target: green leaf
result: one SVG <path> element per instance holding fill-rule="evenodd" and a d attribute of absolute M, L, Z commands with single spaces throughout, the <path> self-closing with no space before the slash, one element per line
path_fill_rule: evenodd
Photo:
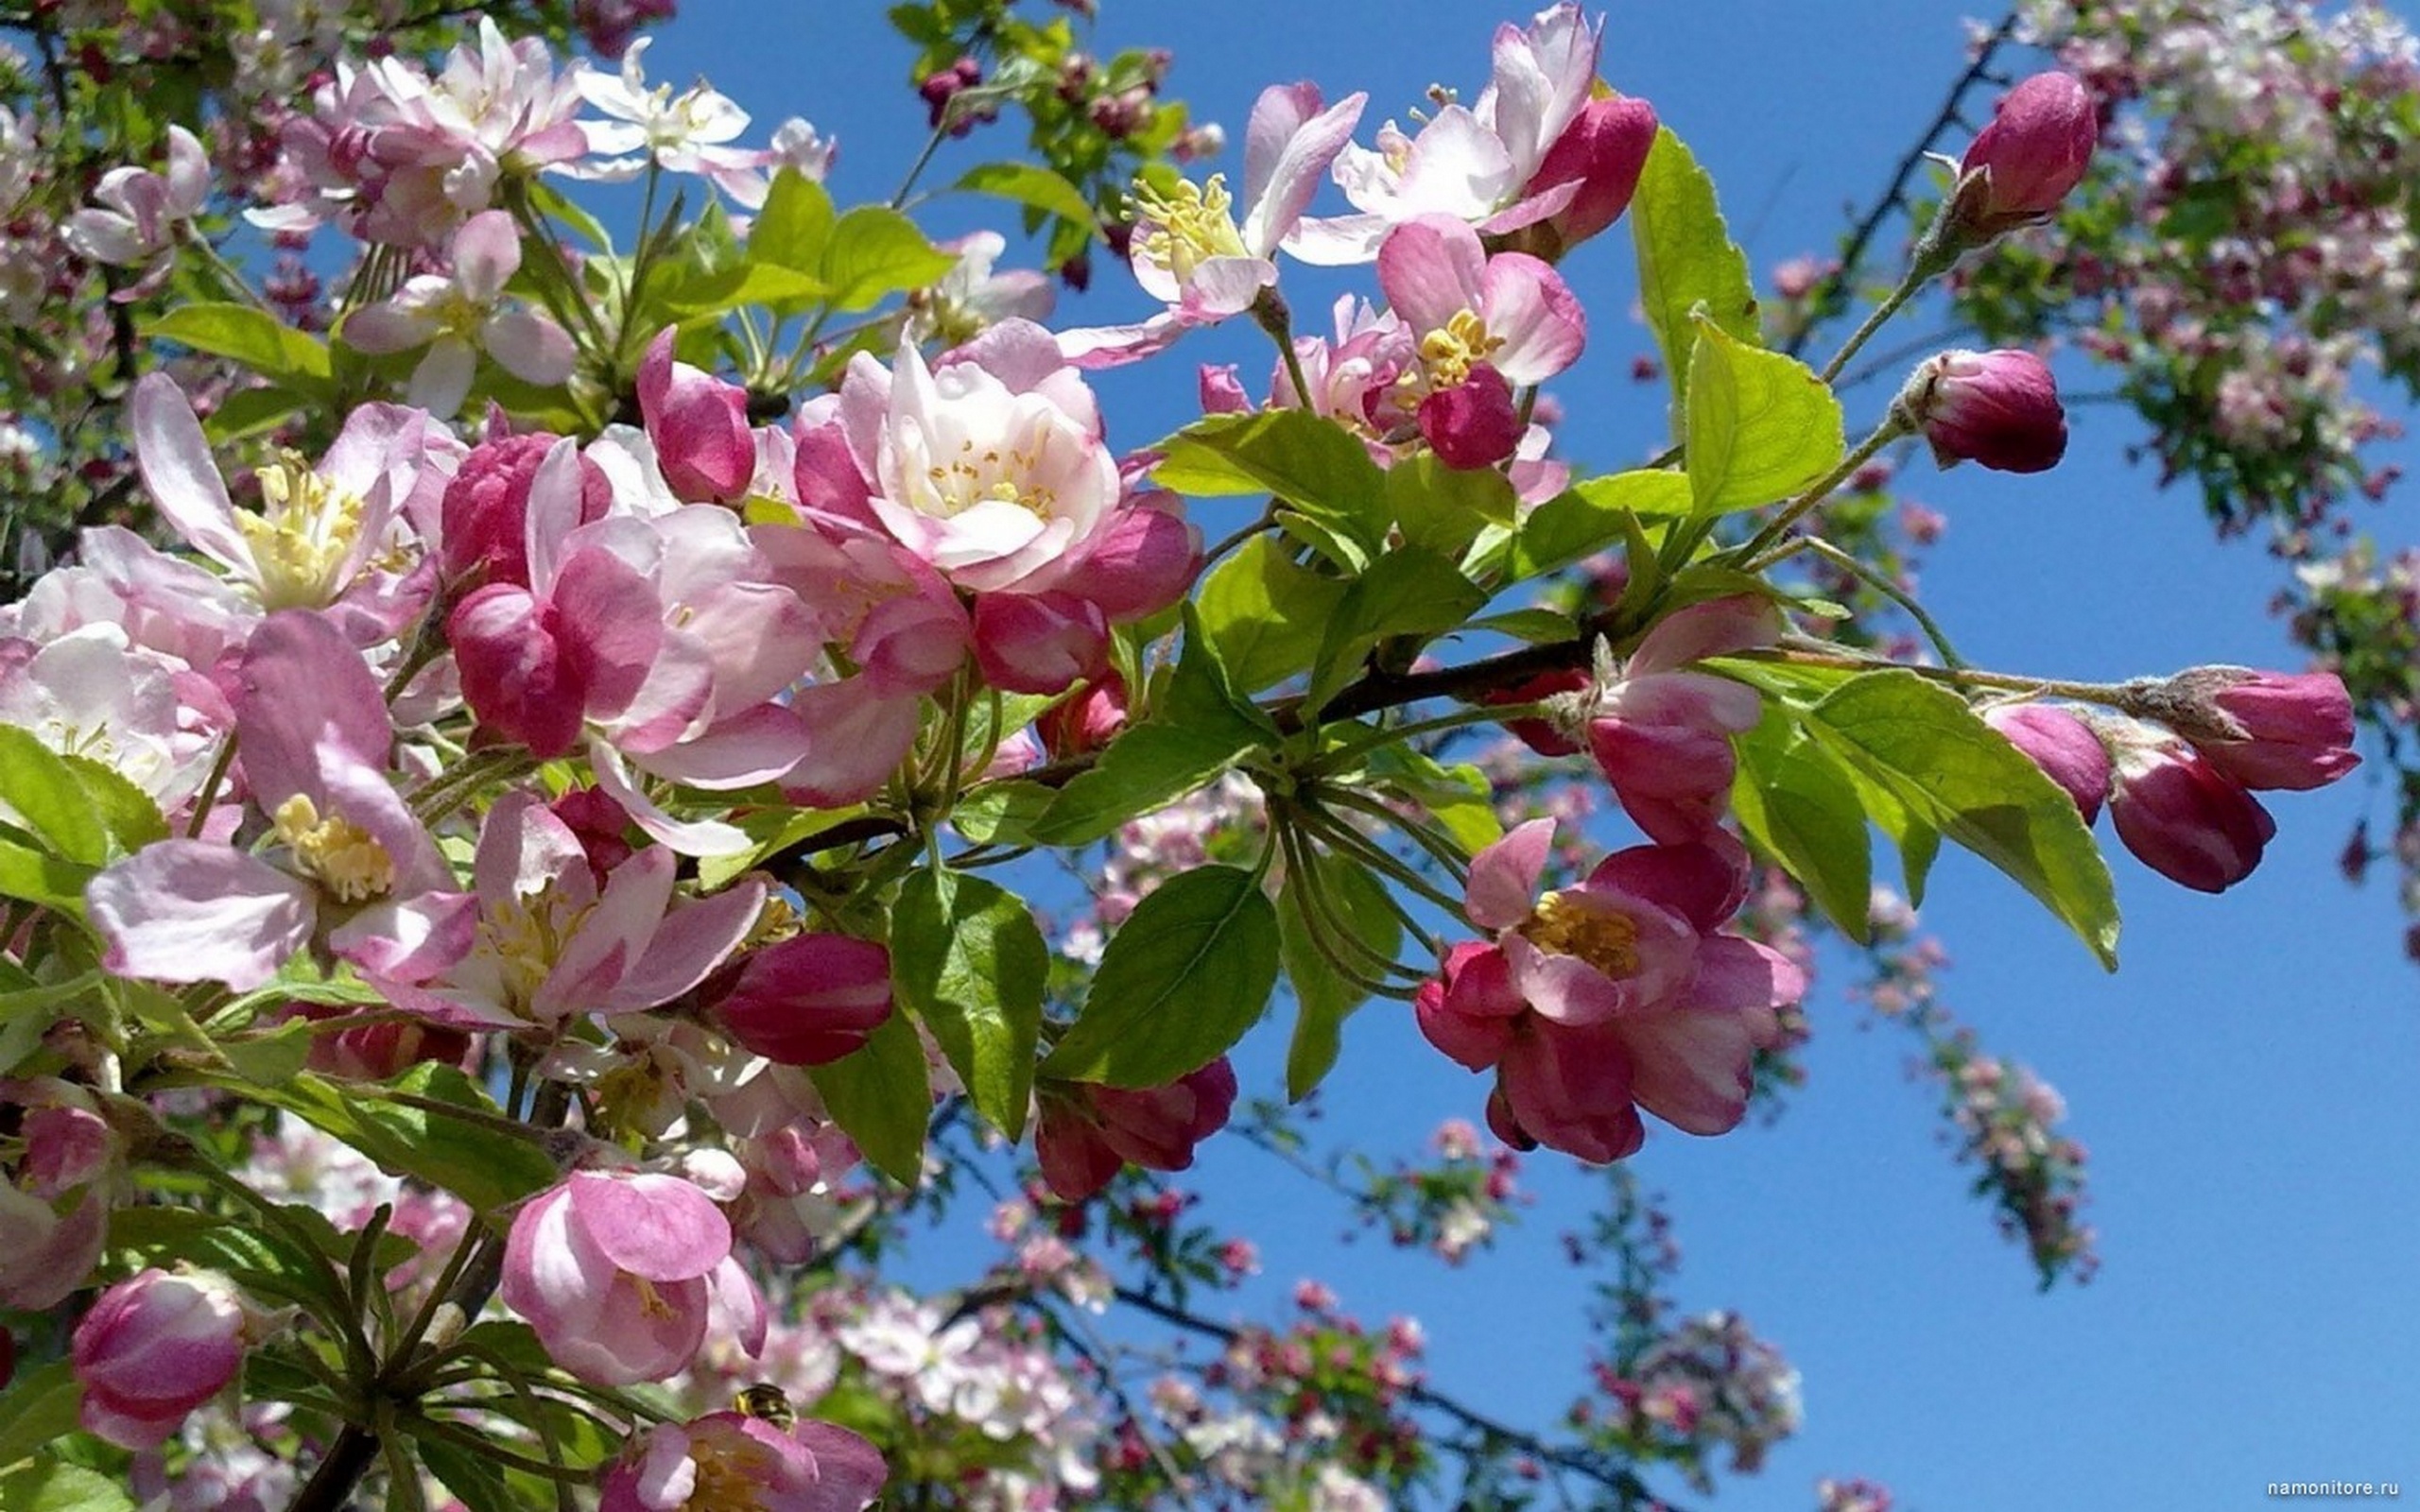
<path fill-rule="evenodd" d="M 965 1087 L 977 1110 L 1013 1143 L 1022 1137 L 1030 1101 L 1049 959 L 1049 951 L 1024 900 L 979 877 L 949 871 L 921 870 L 908 876 L 892 909 L 890 946 L 894 987 L 903 1005 L 924 1022 Z"/>
<path fill-rule="evenodd" d="M 1190 496 L 1221 496 L 1267 492 L 1286 502 L 1316 524 L 1371 558 L 1382 547 L 1388 518 L 1385 476 L 1357 438 L 1330 420 L 1302 410 L 1287 409 L 1242 415 L 1219 415 L 1197 421 L 1159 443 L 1162 459 L 1152 473 L 1161 486 Z"/>
<path fill-rule="evenodd" d="M 1182 654 L 1156 702 L 1156 713 L 1168 722 L 1187 728 L 1251 741 L 1278 740 L 1281 732 L 1271 716 L 1236 690 L 1217 645 L 1205 633 L 1197 608 L 1189 601 L 1181 608 L 1185 635 Z"/>
<path fill-rule="evenodd" d="M 1210 865 L 1174 876 L 1146 897 L 1113 936 L 1103 954 L 1080 1018 L 1043 1064 L 1045 1074 L 1132 1089 L 1160 1087 L 1208 1063 L 1238 1041 L 1266 1009 L 1280 963 L 1276 913 L 1252 871 Z"/>
<path fill-rule="evenodd" d="M 1432 454 L 1424 454 L 1387 469 L 1385 481 L 1389 509 L 1406 542 L 1457 558 L 1487 524 L 1513 524 L 1519 502 L 1510 482 L 1495 469 L 1455 469 L 1447 467 Z"/>
<path fill-rule="evenodd" d="M 1836 759 L 1800 727 L 1787 705 L 1768 703 L 1759 726 L 1736 739 L 1738 765 L 1732 799 L 1744 834 L 1760 851 L 1797 878 L 1834 924 L 1858 945 L 1870 942 L 1871 848 L 1866 812 L 1854 782 Z"/>
<path fill-rule="evenodd" d="M 84 785 L 63 759 L 26 730 L 0 724 L 0 817 L 12 809 L 16 819 L 59 856 L 82 865 L 98 866 L 110 855 L 109 833 Z"/>
<path fill-rule="evenodd" d="M 1519 528 L 1511 577 L 1518 581 L 1570 565 L 1628 539 L 1638 529 L 1638 517 L 1686 515 L 1692 507 L 1687 475 L 1662 470 L 1636 470 L 1587 480 L 1539 505 Z"/>
<path fill-rule="evenodd" d="M 525 1512 L 527 1504 L 512 1487 L 500 1465 L 448 1442 L 430 1437 L 418 1437 L 413 1440 L 411 1454 L 470 1512 Z"/>
<path fill-rule="evenodd" d="M 132 1512 L 137 1503 L 116 1482 L 92 1469 L 60 1462 L 44 1454 L 0 1474 L 0 1506 L 11 1512 Z"/>
<path fill-rule="evenodd" d="M 1289 1101 L 1300 1102 L 1331 1072 L 1340 1053 L 1342 1022 L 1368 996 L 1335 971 L 1311 936 L 1311 898 L 1298 877 L 1286 888 L 1290 906 L 1279 909 L 1281 957 L 1296 1000 L 1297 1015 L 1287 1056 L 1287 1091 Z M 1318 923 L 1326 938 L 1339 929 L 1385 959 L 1392 959 L 1401 943 L 1402 922 L 1388 902 L 1385 885 L 1366 867 L 1328 852 L 1314 855 L 1321 893 L 1335 919 L 1322 913 Z M 1374 974 L 1377 964 L 1347 945 L 1334 945 L 1364 974 Z"/>
<path fill-rule="evenodd" d="M 1426 809 L 1469 855 L 1502 838 L 1503 831 L 1493 799 L 1493 786 L 1486 775 L 1473 765 L 1443 765 L 1427 756 L 1400 744 L 1381 747 L 1368 757 L 1369 769 L 1399 795 Z M 1368 733 L 1362 727 L 1343 727 L 1338 734 Z"/>
<path fill-rule="evenodd" d="M 216 446 L 276 428 L 308 402 L 304 397 L 274 384 L 244 388 L 230 394 L 202 422 L 207 438 Z"/>
<path fill-rule="evenodd" d="M 835 206 L 823 184 L 786 165 L 776 174 L 748 235 L 749 262 L 807 274 L 819 273 L 836 225 Z"/>
<path fill-rule="evenodd" d="M 1975 713 L 1962 698 L 1909 670 L 1886 670 L 1858 676 L 1806 711 L 1806 728 L 1855 769 L 1890 794 L 1917 820 L 1984 858 L 2024 886 L 2076 933 L 2106 966 L 2114 970 L 2119 921 L 2106 862 L 2066 793 Z"/>
<path fill-rule="evenodd" d="M 659 297 L 666 311 L 684 322 L 710 319 L 745 305 L 797 310 L 824 301 L 830 291 L 821 279 L 809 273 L 770 265 L 752 263 L 699 273 L 668 285 Z"/>
<path fill-rule="evenodd" d="M 351 1145 L 383 1167 L 447 1189 L 481 1211 L 497 1210 L 555 1183 L 561 1177 L 553 1161 L 534 1143 L 503 1131 L 486 1120 L 502 1118 L 493 1101 L 455 1067 L 424 1063 L 386 1085 L 339 1085 L 306 1070 L 281 1083 L 234 1082 L 232 1089 L 292 1112 Z M 382 1090 L 461 1108 L 461 1117 L 380 1096 Z"/>
<path fill-rule="evenodd" d="M 1061 175 L 1036 163 L 1000 163 L 979 165 L 959 178 L 954 188 L 1009 199 L 1086 228 L 1088 235 L 1097 223 L 1096 212 L 1080 189 Z"/>
<path fill-rule="evenodd" d="M 836 309 L 851 312 L 867 310 L 890 294 L 930 285 L 956 266 L 955 255 L 933 247 L 914 222 L 887 207 L 868 205 L 850 210 L 833 227 L 821 262 L 821 276 Z"/>
<path fill-rule="evenodd" d="M 1468 580 L 1453 561 L 1432 551 L 1406 545 L 1388 552 L 1353 582 L 1327 626 L 1305 706 L 1315 713 L 1357 673 L 1364 656 L 1381 641 L 1399 636 L 1424 638 L 1460 627 L 1486 605 L 1488 593 Z"/>
<path fill-rule="evenodd" d="M 884 1021 L 858 1050 L 838 1061 L 807 1070 L 832 1116 L 875 1167 L 908 1188 L 920 1183 L 932 1099 L 924 1048 L 908 1017 L 895 1012 Z"/>
<path fill-rule="evenodd" d="M 296 389 L 327 383 L 333 372 L 327 347 L 316 337 L 286 325 L 262 310 L 236 303 L 185 304 L 166 312 L 149 324 L 145 333 L 150 338 L 173 342 L 201 352 L 235 361 L 260 374 Z"/>
<path fill-rule="evenodd" d="M 1296 561 L 1275 535 L 1255 535 L 1203 577 L 1196 603 L 1203 630 L 1218 650 L 1236 688 L 1255 693 L 1308 669 L 1348 586 L 1345 580 L 1321 574 Z"/>
<path fill-rule="evenodd" d="M 304 1066 L 314 1039 L 309 1021 L 295 1017 L 266 1033 L 218 1040 L 219 1052 L 243 1078 L 257 1085 L 279 1085 L 291 1080 Z"/>
<path fill-rule="evenodd" d="M 1660 128 L 1628 212 L 1639 266 L 1640 302 L 1666 363 L 1674 397 L 1674 434 L 1678 439 L 1696 337 L 1691 321 L 1692 311 L 1702 304 L 1719 327 L 1740 341 L 1754 342 L 1760 336 L 1756 302 L 1745 255 L 1730 239 L 1717 202 L 1713 181 L 1669 128 Z"/>
<path fill-rule="evenodd" d="M 181 1263 L 221 1273 L 260 1296 L 311 1308 L 323 1314 L 351 1305 L 332 1282 L 331 1272 L 277 1230 L 263 1226 L 255 1213 L 239 1221 L 195 1209 L 155 1205 L 120 1208 L 110 1215 L 109 1243 L 112 1248 L 133 1250 L 147 1263 L 169 1267 Z M 294 1203 L 285 1206 L 300 1222 L 309 1210 Z"/>
<path fill-rule="evenodd" d="M 80 919 L 83 916 L 83 889 L 97 868 L 66 861 L 39 849 L 0 837 L 0 896 L 28 901 Z"/>
<path fill-rule="evenodd" d="M 1093 767 L 1071 780 L 1030 829 L 1034 839 L 1045 846 L 1080 846 L 1104 837 L 1132 818 L 1174 801 L 1217 777 L 1257 743 L 1253 740 L 1150 722 L 1128 729 L 1100 752 Z"/>
<path fill-rule="evenodd" d="M 153 841 L 169 837 L 169 831 L 158 805 L 151 796 L 112 767 L 86 757 L 70 754 L 61 759 L 75 776 L 98 819 L 116 844 L 119 854 L 130 854 Z"/>
<path fill-rule="evenodd" d="M 1686 394 L 1687 475 L 1697 511 L 1705 514 L 1763 506 L 1791 496 L 1824 477 L 1842 459 L 1845 447 L 1841 408 L 1829 388 L 1809 368 L 1787 355 L 1760 351 L 1701 317 Z"/>
<path fill-rule="evenodd" d="M 1552 644 L 1574 639 L 1580 632 L 1579 622 L 1567 613 L 1540 607 L 1531 607 L 1489 615 L 1471 621 L 1465 628 L 1500 634 L 1533 644 Z"/>
<path fill-rule="evenodd" d="M 71 1362 L 62 1358 L 19 1375 L 0 1397 L 0 1466 L 11 1466 L 78 1428 L 81 1391 Z"/>
<path fill-rule="evenodd" d="M 730 820 L 755 842 L 747 849 L 725 855 L 701 857 L 698 865 L 700 885 L 706 891 L 717 891 L 775 854 L 863 814 L 863 805 L 851 805 L 837 809 L 794 809 L 785 805 L 751 810 L 733 816 Z"/>
<path fill-rule="evenodd" d="M 963 793 L 947 819 L 966 841 L 977 845 L 1027 845 L 1034 843 L 1033 827 L 1058 798 L 1058 792 L 1036 782 L 1015 779 L 983 782 Z"/>

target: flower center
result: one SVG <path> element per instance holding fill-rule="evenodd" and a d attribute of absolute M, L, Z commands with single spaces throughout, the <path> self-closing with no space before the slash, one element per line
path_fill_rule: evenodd
<path fill-rule="evenodd" d="M 1138 180 L 1132 199 L 1139 217 L 1153 222 L 1153 229 L 1141 235 L 1134 244 L 1146 260 L 1168 271 L 1180 284 L 1189 281 L 1201 263 L 1219 256 L 1246 257 L 1250 255 L 1230 215 L 1231 200 L 1221 174 L 1198 187 L 1189 181 L 1180 181 L 1173 193 L 1164 196 Z"/>
<path fill-rule="evenodd" d="M 932 494 L 923 505 L 923 512 L 951 519 L 985 502 L 1011 503 L 1046 521 L 1051 518 L 1058 500 L 1054 490 L 1032 483 L 1049 437 L 1046 430 L 1032 451 L 996 445 L 981 447 L 971 438 L 961 442 L 957 457 L 928 466 L 925 476 Z"/>
<path fill-rule="evenodd" d="M 1455 387 L 1467 380 L 1473 367 L 1505 345 L 1504 339 L 1489 334 L 1479 315 L 1466 308 L 1453 316 L 1444 328 L 1428 333 L 1420 340 L 1419 354 L 1432 385 L 1439 388 Z"/>
<path fill-rule="evenodd" d="M 538 989 L 557 962 L 563 945 L 586 917 L 588 907 L 569 908 L 551 880 L 536 893 L 483 909 L 477 926 L 478 943 L 497 967 L 498 989 L 506 1006 L 519 1016 L 527 1017 Z"/>
<path fill-rule="evenodd" d="M 769 1450 L 742 1437 L 737 1445 L 701 1442 L 693 1437 L 689 1455 L 697 1469 L 694 1487 L 680 1512 L 753 1512 L 768 1504 L 768 1493 L 776 1486 L 780 1465 Z"/>
<path fill-rule="evenodd" d="M 238 511 L 234 519 L 253 555 L 263 608 L 270 611 L 294 608 L 323 608 L 334 600 L 341 587 L 340 572 L 362 526 L 363 502 L 356 496 L 337 490 L 327 479 L 311 471 L 299 457 L 289 455 L 259 471 L 263 507 L 258 514 Z"/>
<path fill-rule="evenodd" d="M 274 836 L 290 849 L 297 869 L 342 903 L 358 903 L 386 894 L 393 884 L 393 861 L 379 842 L 357 824 L 333 814 L 322 819 L 310 797 L 298 793 L 281 804 L 272 816 Z"/>
<path fill-rule="evenodd" d="M 1636 922 L 1621 913 L 1598 911 L 1573 900 L 1572 894 L 1555 890 L 1542 896 L 1529 919 L 1518 926 L 1518 933 L 1543 951 L 1580 958 L 1610 979 L 1620 979 L 1634 974 L 1640 966 Z"/>

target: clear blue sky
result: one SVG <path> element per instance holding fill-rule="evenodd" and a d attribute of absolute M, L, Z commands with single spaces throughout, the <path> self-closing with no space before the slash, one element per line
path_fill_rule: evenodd
<path fill-rule="evenodd" d="M 1733 1482 L 1717 1505 L 1754 1512 L 1806 1509 L 1818 1476 L 1876 1476 L 1920 1512 L 2187 1511 L 2260 1506 L 2272 1479 L 2399 1480 L 2420 1496 L 2420 1317 L 2410 1279 L 2420 1253 L 2420 1021 L 2392 892 L 2345 886 L 2332 861 L 2357 814 L 2387 815 L 2387 797 L 2358 776 L 2331 793 L 2278 796 L 2280 834 L 2256 876 L 2218 900 L 2182 892 L 2119 855 L 2124 971 L 2111 978 L 2020 892 L 1979 866 L 1945 858 L 1926 917 L 1956 954 L 1944 995 L 1996 1050 L 2030 1061 L 2067 1096 L 2073 1129 L 2091 1145 L 2103 1271 L 2090 1286 L 2042 1297 L 1936 1142 L 1931 1091 L 1906 1080 L 1907 1039 L 1859 1027 L 1835 966 L 1812 999 L 1811 1080 L 1779 1125 L 1704 1142 L 1659 1129 L 1635 1163 L 1678 1214 L 1689 1306 L 1739 1308 L 1805 1371 L 1806 1429 L 1758 1477 Z M 2064 676 L 2123 676 L 2213 661 L 2290 666 L 2295 655 L 2262 611 L 2276 570 L 2253 548 L 2215 546 L 2193 501 L 2120 461 L 2136 427 L 2121 411 L 2083 409 L 2066 465 L 2039 479 L 1909 470 L 1912 492 L 1949 515 L 1924 588 L 1967 656 L 1982 664 Z M 1871 194 L 1963 62 L 1957 8 L 1913 0 L 1829 5 L 1671 0 L 1628 7 L 1610 25 L 1603 71 L 1623 92 L 1647 96 L 1712 170 L 1756 270 L 1833 242 L 1844 205 Z M 1507 1247 L 1454 1272 L 1364 1244 L 1337 1252 L 1338 1217 L 1247 1148 L 1205 1151 L 1203 1184 L 1260 1240 L 1272 1283 L 1321 1273 L 1365 1313 L 1415 1312 L 1429 1325 L 1436 1382 L 1509 1417 L 1539 1420 L 1578 1385 L 1577 1288 L 1551 1253 L 1561 1219 L 1548 1200 Z M 1175 6 L 1108 0 L 1098 51 L 1149 42 L 1176 49 L 1172 89 L 1236 133 L 1262 84 L 1314 77 L 1331 96 L 1370 90 L 1369 125 L 1414 106 L 1431 80 L 1477 89 L 1493 25 L 1527 12 L 1456 0 Z M 840 199 L 883 198 L 922 137 L 922 109 L 901 82 L 906 56 L 872 4 L 687 0 L 648 58 L 654 77 L 680 83 L 701 72 L 757 115 L 759 134 L 791 112 L 841 138 Z M 1618 232 L 1566 268 L 1593 316 L 1590 354 L 1561 383 L 1566 452 L 1597 467 L 1633 459 L 1657 427 L 1661 394 L 1631 384 L 1633 269 Z M 1476 1113 L 1480 1088 L 1376 1008 L 1354 1021 L 1328 1128 L 1409 1151 L 1445 1115 Z M 1194 359 L 1268 360 L 1242 335 L 1146 369 L 1109 392 L 1113 442 L 1138 446 L 1185 418 Z M 1134 318 L 1146 302 L 1108 266 L 1091 299 L 1062 305 L 1069 324 Z M 2391 544 L 2413 538 L 2408 497 L 2374 516 Z M 1542 1155 L 1530 1169 L 1548 1194 L 1587 1190 Z M 1870 421 L 1887 395 L 1851 396 L 1851 426 Z M 1274 1090 L 1273 1055 L 1250 1054 L 1246 1071 Z"/>

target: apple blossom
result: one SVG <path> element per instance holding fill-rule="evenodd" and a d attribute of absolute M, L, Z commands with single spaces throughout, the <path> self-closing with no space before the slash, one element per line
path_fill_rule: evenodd
<path fill-rule="evenodd" d="M 1978 242 L 2047 217 L 2083 179 L 2099 138 L 2098 112 L 2090 93 L 2072 76 L 2051 71 L 2032 76 L 2018 83 L 1996 104 L 1994 118 L 1973 140 L 1959 165 L 1959 185 L 1945 213 Z"/>
<path fill-rule="evenodd" d="M 1190 1168 L 1196 1145 L 1226 1125 L 1238 1088 L 1234 1071 L 1224 1056 L 1162 1087 L 1133 1091 L 1074 1082 L 1050 1082 L 1041 1090 L 1035 1149 L 1046 1183 L 1063 1201 L 1080 1202 L 1100 1191 L 1127 1162 L 1151 1170 L 1177 1171 Z"/>
<path fill-rule="evenodd" d="M 164 1441 L 188 1414 L 233 1383 L 247 1346 L 266 1331 L 267 1320 L 251 1312 L 231 1281 L 206 1271 L 176 1274 L 151 1267 L 107 1289 L 79 1320 L 72 1337 L 70 1354 L 81 1391 L 80 1420 L 85 1429 L 123 1448 L 145 1451 Z"/>
<path fill-rule="evenodd" d="M 877 1451 L 859 1435 L 828 1423 L 775 1421 L 732 1410 L 654 1427 L 633 1440 L 603 1476 L 599 1512 L 861 1512 L 878 1496 L 888 1472 Z"/>
<path fill-rule="evenodd" d="M 2058 706 L 2030 703 L 1994 705 L 1982 713 L 1986 723 L 2005 737 L 2069 794 L 2087 826 L 2095 821 L 2111 786 L 2111 765 L 2108 752 L 2087 721 Z"/>
<path fill-rule="evenodd" d="M 746 392 L 674 358 L 674 330 L 668 327 L 649 344 L 637 374 L 637 393 L 645 426 L 666 481 L 681 499 L 728 504 L 745 497 L 755 471 L 756 448 L 748 421 Z"/>
<path fill-rule="evenodd" d="M 407 384 L 406 402 L 440 418 L 452 417 L 471 390 L 478 353 L 483 352 L 518 380 L 545 387 L 563 383 L 573 371 L 578 353 L 569 335 L 546 314 L 500 308 L 507 284 L 521 266 L 520 234 L 505 211 L 486 211 L 467 218 L 453 236 L 449 275 L 417 274 L 388 300 L 353 312 L 341 327 L 342 339 L 359 350 L 375 354 L 427 349 Z"/>
<path fill-rule="evenodd" d="M 2348 748 L 2354 736 L 2353 705 L 2342 679 L 2333 673 L 2278 674 L 2231 666 L 2204 666 L 2176 675 L 2156 691 L 2154 708 L 2174 708 L 2170 723 L 2192 741 L 2205 762 L 2252 790 L 2309 790 L 2331 783 L 2359 765 L 2360 756 Z"/>
<path fill-rule="evenodd" d="M 2105 722 L 2116 772 L 2108 806 L 2119 839 L 2143 863 L 2187 887 L 2215 894 L 2241 881 L 2255 869 L 2276 827 L 2269 814 L 2237 781 L 2213 765 L 2189 745 L 2144 725 Z"/>
<path fill-rule="evenodd" d="M 807 932 L 752 949 L 708 979 L 700 994 L 702 1007 L 749 1051 L 786 1065 L 822 1065 L 854 1052 L 893 1011 L 889 949 L 877 941 Z"/>
<path fill-rule="evenodd" d="M 2054 380 L 2044 361 L 2029 352 L 2004 350 L 1979 353 L 1962 350 L 1944 352 L 1919 366 L 1893 404 L 1896 411 L 1923 434 L 1942 467 L 1971 459 L 1997 472 L 2034 472 L 2055 467 L 2066 449 L 2066 424 Z"/>
<path fill-rule="evenodd" d="M 79 255 L 97 262 L 145 269 L 134 285 L 115 291 L 111 298 L 120 303 L 140 297 L 166 274 L 177 235 L 208 203 L 212 169 L 200 142 L 181 125 L 170 125 L 167 133 L 167 160 L 164 173 L 128 165 L 105 173 L 92 197 L 107 209 L 84 209 L 68 217 L 62 239 Z"/>
<path fill-rule="evenodd" d="M 1753 687 L 1715 674 L 1683 670 L 1699 660 L 1762 645 L 1779 633 L 1780 620 L 1772 603 L 1759 597 L 1738 596 L 1689 605 L 1658 622 L 1626 662 L 1601 666 L 1584 715 L 1587 746 L 1624 808 L 1651 837 L 1677 844 L 1698 838 L 1718 823 L 1727 804 L 1737 765 L 1729 736 L 1754 729 L 1762 714 L 1762 697 Z"/>
<path fill-rule="evenodd" d="M 711 1314 L 729 1307 L 761 1344 L 764 1300 L 731 1254 L 731 1226 L 712 1199 L 692 1183 L 666 1174 L 579 1171 L 526 1204 L 514 1217 L 507 1241 L 500 1293 L 504 1302 L 529 1322 L 550 1357 L 565 1370 L 594 1383 L 616 1385 L 666 1379 L 690 1362 L 705 1338 Z"/>

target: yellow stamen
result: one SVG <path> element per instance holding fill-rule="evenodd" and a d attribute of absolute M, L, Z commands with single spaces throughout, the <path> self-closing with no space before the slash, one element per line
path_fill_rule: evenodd
<path fill-rule="evenodd" d="M 1457 387 L 1468 379 L 1471 369 L 1506 344 L 1503 338 L 1491 335 L 1478 313 L 1465 309 L 1453 316 L 1443 329 L 1430 332 L 1422 338 L 1418 352 L 1432 385 L 1439 388 Z"/>
<path fill-rule="evenodd" d="M 1057 503 L 1055 490 L 1030 482 L 1043 463 L 1050 433 L 1044 431 L 1031 451 L 1012 446 L 1004 452 L 996 446 L 977 451 L 973 438 L 961 442 L 959 456 L 947 462 L 936 462 L 926 469 L 925 476 L 932 497 L 923 503 L 924 512 L 950 519 L 984 502 L 1012 503 L 1044 520 L 1051 519 Z"/>
<path fill-rule="evenodd" d="M 1168 271 L 1180 284 L 1187 281 L 1203 262 L 1220 256 L 1250 257 L 1235 224 L 1223 175 L 1218 175 L 1201 187 L 1182 180 L 1171 194 L 1165 197 L 1138 179 L 1132 198 L 1138 219 L 1151 225 L 1133 243 L 1144 259 Z"/>
<path fill-rule="evenodd" d="M 325 608 L 343 586 L 337 576 L 361 529 L 364 507 L 360 498 L 341 491 L 290 453 L 259 471 L 263 506 L 259 514 L 238 511 L 234 520 L 251 551 L 257 571 L 260 598 L 264 609 Z"/>
<path fill-rule="evenodd" d="M 1518 926 L 1518 933 L 1543 951 L 1580 958 L 1609 978 L 1617 980 L 1636 973 L 1640 964 L 1636 923 L 1624 914 L 1594 910 L 1564 891 L 1547 892 L 1539 901 L 1530 919 Z"/>
<path fill-rule="evenodd" d="M 289 848 L 297 868 L 340 902 L 355 903 L 385 895 L 393 884 L 394 868 L 391 857 L 366 830 L 337 814 L 321 818 L 311 798 L 298 793 L 281 804 L 272 816 L 275 838 Z"/>

